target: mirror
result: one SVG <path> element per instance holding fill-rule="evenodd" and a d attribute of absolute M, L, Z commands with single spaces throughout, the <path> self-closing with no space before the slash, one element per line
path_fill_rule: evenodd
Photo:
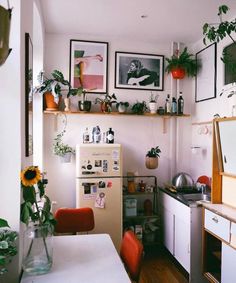
<path fill-rule="evenodd" d="M 33 47 L 31 39 L 29 33 L 26 33 L 25 36 L 25 156 L 29 156 L 33 154 Z"/>
<path fill-rule="evenodd" d="M 236 117 L 231 117 L 233 118 L 227 118 L 217 119 L 216 122 L 215 126 L 216 130 L 216 134 L 217 152 L 219 164 L 219 171 L 223 173 L 236 176 Z"/>

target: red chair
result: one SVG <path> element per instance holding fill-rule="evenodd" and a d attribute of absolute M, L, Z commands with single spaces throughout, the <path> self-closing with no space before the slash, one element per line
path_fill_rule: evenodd
<path fill-rule="evenodd" d="M 141 264 L 143 255 L 143 246 L 142 244 L 137 238 L 133 231 L 129 230 L 124 233 L 124 235 L 121 244 L 120 252 L 120 256 L 130 277 L 133 281 L 138 282 L 139 280 L 141 268 Z"/>
<path fill-rule="evenodd" d="M 94 220 L 94 214 L 92 209 L 88 207 L 85 207 L 81 208 L 61 208 L 57 210 L 55 214 L 55 218 L 57 221 L 57 223 L 55 227 L 55 232 L 58 233 L 71 233 L 75 234 L 78 232 L 87 232 L 93 230 L 95 225 Z"/>

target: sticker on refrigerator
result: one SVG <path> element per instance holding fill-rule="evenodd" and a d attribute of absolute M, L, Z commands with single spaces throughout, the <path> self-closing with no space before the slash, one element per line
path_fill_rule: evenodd
<path fill-rule="evenodd" d="M 112 188 L 112 181 L 108 181 L 107 184 L 107 188 Z"/>
<path fill-rule="evenodd" d="M 102 168 L 103 166 L 103 172 L 108 172 L 108 160 L 103 160 L 103 161 L 102 164 L 103 162 Z"/>
<path fill-rule="evenodd" d="M 117 160 L 113 160 L 112 169 L 114 171 L 118 171 L 119 169 L 119 160 L 115 159 Z"/>
<path fill-rule="evenodd" d="M 102 160 L 95 160 L 95 167 L 102 167 Z"/>
<path fill-rule="evenodd" d="M 98 186 L 100 188 L 105 188 L 106 187 L 106 183 L 103 181 L 99 181 Z"/>
<path fill-rule="evenodd" d="M 105 194 L 104 192 L 100 192 L 97 196 L 95 200 L 95 207 L 100 208 L 105 208 Z"/>
<path fill-rule="evenodd" d="M 119 159 L 119 150 L 115 149 L 113 150 L 112 151 L 112 159 Z"/>
<path fill-rule="evenodd" d="M 92 199 L 96 197 L 97 191 L 97 185 L 94 183 L 82 183 L 83 189 L 83 199 Z"/>

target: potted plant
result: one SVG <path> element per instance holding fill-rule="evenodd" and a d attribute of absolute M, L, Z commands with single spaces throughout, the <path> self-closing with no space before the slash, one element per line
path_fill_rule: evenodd
<path fill-rule="evenodd" d="M 53 248 L 52 243 L 54 227 L 56 222 L 52 213 L 51 212 L 51 202 L 49 198 L 45 193 L 47 181 L 43 176 L 37 166 L 29 166 L 21 171 L 21 184 L 23 199 L 24 201 L 21 205 L 21 212 L 20 217 L 21 221 L 27 225 L 27 229 L 24 233 L 23 240 L 23 256 L 22 265 L 25 272 L 34 275 L 46 273 L 49 271 L 52 265 L 52 254 Z"/>
<path fill-rule="evenodd" d="M 17 232 L 10 229 L 10 227 L 8 223 L 5 219 L 0 218 L 0 276 L 7 272 L 7 265 L 11 262 L 13 257 L 17 254 L 16 240 L 18 236 Z"/>
<path fill-rule="evenodd" d="M 65 163 L 69 163 L 71 160 L 72 153 L 73 154 L 75 154 L 75 150 L 67 144 L 65 144 L 62 142 L 62 138 L 64 135 L 66 131 L 65 128 L 61 133 L 57 134 L 56 138 L 54 140 L 53 149 L 53 153 L 61 158 L 61 162 Z"/>
<path fill-rule="evenodd" d="M 159 146 L 154 147 L 156 148 L 153 147 L 149 150 L 148 151 L 146 155 L 146 163 L 145 161 L 146 168 L 151 169 L 156 169 L 158 166 L 158 158 L 160 157 L 161 149 L 160 151 Z"/>
<path fill-rule="evenodd" d="M 197 71 L 198 65 L 196 60 L 193 56 L 193 54 L 189 54 L 187 50 L 187 47 L 185 47 L 182 53 L 179 54 L 179 50 L 176 50 L 175 54 L 170 58 L 166 58 L 167 64 L 166 69 L 165 67 L 166 72 L 170 73 L 171 72 L 174 79 L 182 79 L 184 78 L 186 74 L 190 77 L 191 77 L 195 76 Z"/>
<path fill-rule="evenodd" d="M 44 94 L 46 102 L 46 110 L 58 110 L 59 105 L 59 101 L 62 96 L 62 91 L 67 91 L 67 93 L 66 97 L 68 98 L 73 95 L 76 95 L 82 92 L 82 88 L 74 89 L 71 86 L 71 85 L 68 80 L 65 80 L 64 76 L 61 71 L 55 70 L 51 73 L 52 78 L 49 78 L 45 76 L 44 72 L 41 72 L 39 75 L 40 86 L 35 88 L 35 92 L 36 91 Z M 61 88 L 65 86 L 65 89 Z"/>
<path fill-rule="evenodd" d="M 91 105 L 92 105 L 91 101 L 87 100 L 86 98 L 87 90 L 84 89 L 82 92 L 82 100 L 78 102 L 78 106 L 80 111 L 82 111 L 89 112 L 91 109 Z"/>
<path fill-rule="evenodd" d="M 117 110 L 121 113 L 127 112 L 126 111 L 129 106 L 129 102 L 125 102 L 119 101 L 121 102 L 117 102 L 116 105 Z"/>
<path fill-rule="evenodd" d="M 102 113 L 103 112 L 111 112 L 112 110 L 112 104 L 115 103 L 116 103 L 117 98 L 115 94 L 113 93 L 112 95 L 106 94 L 105 94 L 103 98 L 100 97 L 95 99 L 95 104 L 100 103 Z"/>
<path fill-rule="evenodd" d="M 146 102 L 144 101 L 140 102 L 137 102 L 133 105 L 131 109 L 132 113 L 140 115 L 144 114 L 148 109 L 146 105 Z"/>
<path fill-rule="evenodd" d="M 150 113 L 155 114 L 157 113 L 157 101 L 158 95 L 154 95 L 151 91 L 151 95 L 149 105 Z"/>

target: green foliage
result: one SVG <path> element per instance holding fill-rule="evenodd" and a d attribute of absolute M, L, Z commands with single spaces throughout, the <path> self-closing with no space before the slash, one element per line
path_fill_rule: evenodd
<path fill-rule="evenodd" d="M 175 68 L 183 68 L 186 72 L 189 77 L 192 77 L 196 75 L 199 65 L 193 54 L 189 54 L 187 50 L 187 48 L 186 46 L 181 54 L 178 54 L 178 52 L 175 54 L 170 58 L 166 58 L 167 63 L 168 63 L 165 69 L 165 71 L 169 73 Z"/>
<path fill-rule="evenodd" d="M 143 102 L 138 102 L 133 105 L 131 109 L 132 113 L 141 115 L 145 113 L 148 109 L 148 108 L 145 101 L 141 101 Z"/>
<path fill-rule="evenodd" d="M 156 146 L 154 149 L 154 147 L 149 150 L 146 155 L 148 157 L 160 157 L 159 153 L 161 153 L 161 149 L 160 151 L 159 146 Z"/>
<path fill-rule="evenodd" d="M 75 150 L 67 144 L 65 144 L 62 142 L 62 138 L 64 135 L 66 131 L 67 130 L 63 130 L 61 133 L 57 134 L 56 138 L 54 140 L 53 148 L 53 152 L 54 154 L 59 156 L 63 156 L 67 153 L 71 152 L 73 155 L 75 152 Z"/>
<path fill-rule="evenodd" d="M 13 257 L 17 254 L 16 240 L 19 234 L 15 231 L 10 230 L 9 227 L 8 222 L 4 219 L 0 219 L 0 267 L 0 275 L 4 274 L 7 270 L 7 266 L 11 261 Z"/>
<path fill-rule="evenodd" d="M 116 103 L 117 98 L 115 94 L 113 93 L 112 95 L 106 94 L 102 97 L 96 98 L 95 100 L 95 104 L 100 103 L 109 103 L 110 105 L 114 103 Z"/>

